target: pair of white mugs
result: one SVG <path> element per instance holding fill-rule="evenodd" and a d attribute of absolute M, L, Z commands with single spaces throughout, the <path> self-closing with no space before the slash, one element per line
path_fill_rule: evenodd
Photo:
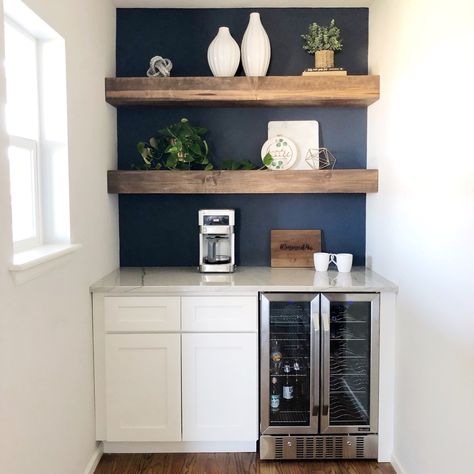
<path fill-rule="evenodd" d="M 321 272 L 326 272 L 328 269 L 330 263 L 334 263 L 336 266 L 339 272 L 350 272 L 352 267 L 353 258 L 353 254 L 346 253 L 332 254 L 323 252 L 314 253 L 314 263 L 316 271 Z"/>

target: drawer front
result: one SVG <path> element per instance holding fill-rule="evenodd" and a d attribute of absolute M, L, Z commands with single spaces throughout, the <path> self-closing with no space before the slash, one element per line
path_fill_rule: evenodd
<path fill-rule="evenodd" d="M 257 332 L 258 322 L 257 310 L 258 308 L 258 302 L 257 297 L 233 297 L 218 296 L 214 297 L 182 297 L 182 330 L 196 332 Z"/>
<path fill-rule="evenodd" d="M 105 328 L 106 332 L 145 332 L 168 331 L 180 331 L 180 297 L 129 297 L 104 297 L 105 315 Z"/>

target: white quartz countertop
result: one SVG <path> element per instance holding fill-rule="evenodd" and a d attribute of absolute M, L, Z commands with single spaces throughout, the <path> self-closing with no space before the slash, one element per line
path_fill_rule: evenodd
<path fill-rule="evenodd" d="M 155 267 L 137 268 L 125 267 L 116 270 L 95 283 L 91 287 L 91 292 L 102 293 L 125 293 L 129 294 L 162 293 L 248 293 L 261 291 L 290 292 L 303 291 L 320 292 L 398 292 L 397 286 L 376 273 L 364 267 L 354 267 L 350 273 L 338 273 L 335 269 L 327 272 L 315 272 L 314 269 L 296 268 L 248 267 L 238 267 L 233 274 L 202 274 L 194 267 Z"/>

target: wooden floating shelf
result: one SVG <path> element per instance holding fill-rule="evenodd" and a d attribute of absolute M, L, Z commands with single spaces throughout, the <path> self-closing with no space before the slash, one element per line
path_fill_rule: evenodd
<path fill-rule="evenodd" d="M 276 171 L 263 170 L 211 171 L 130 171 L 108 170 L 108 192 L 115 194 L 265 194 L 288 193 L 292 194 L 305 193 L 370 193 L 378 191 L 378 170 L 354 169 L 344 170 L 318 170 Z"/>
<path fill-rule="evenodd" d="M 149 105 L 154 106 L 266 106 L 329 106 L 366 107 L 379 99 L 379 76 L 369 75 L 355 75 L 353 76 L 302 76 L 230 77 L 138 77 L 106 78 L 106 101 L 115 106 Z"/>

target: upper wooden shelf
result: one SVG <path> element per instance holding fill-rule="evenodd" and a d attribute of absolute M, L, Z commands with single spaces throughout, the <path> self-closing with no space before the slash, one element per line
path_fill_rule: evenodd
<path fill-rule="evenodd" d="M 299 106 L 333 106 L 366 107 L 379 99 L 379 76 L 357 75 L 355 76 L 302 76 L 230 77 L 170 77 L 166 78 L 154 77 L 140 77 L 106 78 L 106 101 L 115 106 L 137 105 L 186 106 Z"/>
<path fill-rule="evenodd" d="M 369 193 L 378 191 L 378 171 L 363 169 L 343 169 L 341 170 L 297 170 L 293 171 L 247 170 L 230 171 L 226 170 L 214 171 L 171 171 L 167 170 L 151 171 L 130 171 L 108 170 L 108 192 L 122 194 L 226 194 L 327 193 Z"/>

